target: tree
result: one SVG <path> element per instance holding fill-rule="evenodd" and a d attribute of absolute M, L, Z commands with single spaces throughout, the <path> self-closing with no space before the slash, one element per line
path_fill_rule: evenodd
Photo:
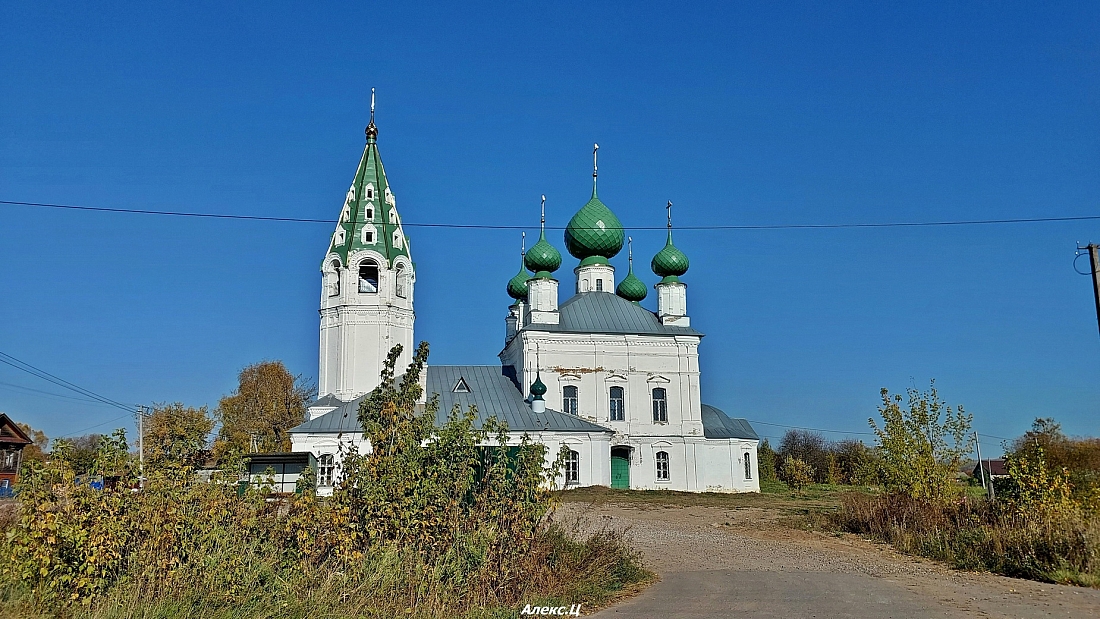
<path fill-rule="evenodd" d="M 49 439 L 43 431 L 33 429 L 29 424 L 22 423 L 15 424 L 32 440 L 32 444 L 25 446 L 22 453 L 22 461 L 45 461 L 49 443 Z"/>
<path fill-rule="evenodd" d="M 1008 448 L 1006 455 L 1009 460 L 1036 462 L 1041 460 L 1054 471 L 1066 470 L 1077 495 L 1087 495 L 1100 487 L 1100 438 L 1072 438 L 1065 435 L 1060 426 L 1053 418 L 1037 418 L 1029 431 L 1012 442 Z"/>
<path fill-rule="evenodd" d="M 899 394 L 891 396 L 886 387 L 881 390 L 882 405 L 879 411 L 883 420 L 883 427 L 879 427 L 873 418 L 868 420 L 878 439 L 878 449 L 881 456 L 881 481 L 887 490 L 903 493 L 914 498 L 942 501 L 950 497 L 955 489 L 954 473 L 963 458 L 973 450 L 973 439 L 970 435 L 972 416 L 965 413 L 961 405 L 954 410 L 940 399 L 933 380 L 928 391 L 920 392 L 913 388 L 907 389 L 908 409 L 902 410 L 903 397 Z"/>
<path fill-rule="evenodd" d="M 74 474 L 79 475 L 84 475 L 92 472 L 103 435 L 99 434 L 89 434 L 69 439 L 61 438 L 55 439 L 52 454 L 57 456 L 68 462 Z"/>
<path fill-rule="evenodd" d="M 240 454 L 256 451 L 263 453 L 289 451 L 290 445 L 288 430 L 304 421 L 306 403 L 313 397 L 314 389 L 299 376 L 292 375 L 281 361 L 265 361 L 246 367 L 240 372 L 238 389 L 232 394 L 221 399 L 214 415 L 222 426 L 213 450 L 219 462 Z"/>
<path fill-rule="evenodd" d="M 806 486 L 814 482 L 816 472 L 813 467 L 800 458 L 791 456 L 784 459 L 779 472 L 779 478 L 786 483 L 793 489 L 800 491 Z"/>
<path fill-rule="evenodd" d="M 769 440 L 765 438 L 759 445 L 757 451 L 758 467 L 760 479 L 766 481 L 777 479 L 776 466 L 777 457 L 776 453 L 770 445 Z"/>
<path fill-rule="evenodd" d="M 208 453 L 207 447 L 209 435 L 213 429 L 215 423 L 205 406 L 200 408 L 186 407 L 180 402 L 154 405 L 152 413 L 145 423 L 145 456 L 148 466 L 157 468 L 186 466 L 191 467 L 201 466 Z"/>
<path fill-rule="evenodd" d="M 829 468 L 829 445 L 825 438 L 819 433 L 805 430 L 791 429 L 786 432 L 782 438 L 777 452 L 781 459 L 796 458 L 808 465 L 815 471 L 815 482 L 824 483 L 827 479 Z"/>

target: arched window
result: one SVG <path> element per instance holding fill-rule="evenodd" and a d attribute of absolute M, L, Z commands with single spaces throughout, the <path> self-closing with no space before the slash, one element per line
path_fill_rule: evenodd
<path fill-rule="evenodd" d="M 614 386 L 609 389 L 609 421 L 623 421 L 625 416 L 624 413 L 624 391 L 622 387 Z"/>
<path fill-rule="evenodd" d="M 340 266 L 339 261 L 333 260 L 330 265 L 331 269 L 329 272 L 325 273 L 325 277 L 329 296 L 338 296 L 340 293 L 340 277 L 339 270 Z"/>
<path fill-rule="evenodd" d="M 578 388 L 572 385 L 563 387 L 563 397 L 562 402 L 563 412 L 573 415 L 578 415 L 579 403 Z"/>
<path fill-rule="evenodd" d="M 745 480 L 752 480 L 752 473 L 750 453 L 745 451 L 743 459 L 744 463 L 744 470 Z"/>
<path fill-rule="evenodd" d="M 652 390 L 653 421 L 656 423 L 667 423 L 667 402 L 666 389 L 657 387 Z"/>
<path fill-rule="evenodd" d="M 566 484 L 575 484 L 579 483 L 579 453 L 570 449 L 566 455 L 564 472 Z"/>
<path fill-rule="evenodd" d="M 323 454 L 318 459 L 317 485 L 320 487 L 329 487 L 333 485 L 335 466 L 333 454 Z"/>
<path fill-rule="evenodd" d="M 395 288 L 396 296 L 400 298 L 407 298 L 407 290 L 406 271 L 403 265 L 399 265 L 396 270 L 395 277 Z"/>
<path fill-rule="evenodd" d="M 669 458 L 669 454 L 664 451 L 660 451 L 655 454 L 656 472 L 656 481 L 667 481 L 670 479 Z"/>
<path fill-rule="evenodd" d="M 368 259 L 359 264 L 359 270 L 358 291 L 361 293 L 378 293 L 379 271 L 378 265 L 372 260 Z"/>

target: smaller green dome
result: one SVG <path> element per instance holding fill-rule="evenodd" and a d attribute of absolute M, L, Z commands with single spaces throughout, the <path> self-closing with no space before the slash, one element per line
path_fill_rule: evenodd
<path fill-rule="evenodd" d="M 534 399 L 542 399 L 542 397 L 547 392 L 547 388 L 542 381 L 538 373 L 535 380 L 530 387 L 530 392 Z"/>
<path fill-rule="evenodd" d="M 689 262 L 687 256 L 680 250 L 673 245 L 671 228 L 668 235 L 665 247 L 656 254 L 652 260 L 651 267 L 654 273 L 659 276 L 666 278 L 670 276 L 677 277 L 686 273 L 689 267 Z"/>
<path fill-rule="evenodd" d="M 525 254 L 524 263 L 527 269 L 533 272 L 555 272 L 560 266 L 562 261 L 562 257 L 559 251 L 550 244 L 545 238 L 544 231 L 540 236 L 539 241 Z"/>
<path fill-rule="evenodd" d="M 509 296 L 518 301 L 527 299 L 528 293 L 528 288 L 527 283 L 531 276 L 522 263 L 519 272 L 507 283 L 507 292 Z"/>
<path fill-rule="evenodd" d="M 640 279 L 635 276 L 631 267 L 626 277 L 622 281 L 616 289 L 616 294 L 620 297 L 626 300 L 637 303 L 646 298 L 648 291 L 646 286 Z"/>

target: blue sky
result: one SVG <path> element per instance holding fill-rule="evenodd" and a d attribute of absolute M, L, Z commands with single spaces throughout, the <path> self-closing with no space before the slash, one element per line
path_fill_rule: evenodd
<path fill-rule="evenodd" d="M 291 3 L 4 3 L 0 10 L 0 200 L 334 219 L 361 153 L 371 86 L 378 89 L 379 146 L 406 222 L 538 225 L 538 195 L 547 194 L 549 224 L 561 226 L 589 197 L 592 142 L 600 142 L 600 196 L 628 226 L 661 226 L 670 199 L 679 225 L 841 223 L 1095 215 L 1100 194 L 1100 7 L 1090 3 L 763 3 L 758 7 L 670 3 L 510 3 L 497 6 L 357 3 L 304 7 Z M 707 334 L 701 348 L 704 400 L 739 416 L 773 423 L 865 432 L 882 386 L 897 392 L 936 379 L 942 395 L 973 413 L 980 433 L 1015 437 L 1037 416 L 1054 416 L 1073 434 L 1098 434 L 1100 346 L 1090 283 L 1072 269 L 1075 242 L 1100 239 L 1098 221 L 1022 225 L 830 230 L 680 231 L 676 241 L 693 262 L 687 276 L 691 324 Z M 234 388 L 238 369 L 261 359 L 282 359 L 294 372 L 316 376 L 318 271 L 331 226 L 74 212 L 0 205 L 0 350 L 123 403 L 180 402 L 211 405 Z M 518 268 L 518 232 L 409 228 L 417 268 L 417 338 L 430 341 L 434 363 L 496 363 L 508 302 L 503 286 Z M 57 436 L 112 420 L 121 410 L 55 396 L 61 389 L 0 365 L 0 410 Z M 639 276 L 653 285 L 647 262 L 664 241 L 659 231 L 633 231 Z M 762 435 L 779 436 L 783 428 L 757 425 Z M 573 285 L 567 257 L 562 290 Z M 626 252 L 613 261 L 625 274 Z"/>

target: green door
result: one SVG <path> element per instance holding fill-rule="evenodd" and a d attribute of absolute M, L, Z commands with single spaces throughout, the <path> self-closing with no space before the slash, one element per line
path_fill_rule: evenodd
<path fill-rule="evenodd" d="M 620 489 L 630 489 L 629 466 L 629 458 L 617 455 L 611 455 L 611 488 Z"/>

